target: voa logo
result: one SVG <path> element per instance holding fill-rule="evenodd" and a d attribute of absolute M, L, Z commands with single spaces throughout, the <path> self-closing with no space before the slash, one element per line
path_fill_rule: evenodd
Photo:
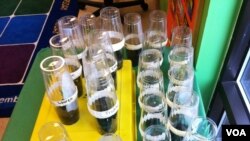
<path fill-rule="evenodd" d="M 230 135 L 237 136 L 246 136 L 246 133 L 244 129 L 226 129 L 227 136 L 232 136 Z"/>

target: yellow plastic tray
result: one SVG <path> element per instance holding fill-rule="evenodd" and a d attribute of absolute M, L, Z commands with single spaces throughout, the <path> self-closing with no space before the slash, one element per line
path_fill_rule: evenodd
<path fill-rule="evenodd" d="M 134 87 L 133 72 L 132 68 L 131 61 L 125 59 L 123 63 L 123 68 L 117 72 L 117 94 L 120 101 L 120 107 L 118 112 L 117 134 L 125 141 L 135 141 L 136 139 L 135 106 L 135 96 L 136 98 Z M 64 125 L 72 141 L 97 141 L 102 136 L 98 131 L 96 124 L 97 124 L 94 118 L 90 114 L 87 109 L 86 103 L 87 99 L 80 96 L 79 101 L 80 119 L 75 124 L 71 125 Z M 30 140 L 33 141 L 39 141 L 38 136 L 38 132 L 42 125 L 50 121 L 60 121 L 56 114 L 55 110 L 50 103 L 45 93 L 40 109 Z"/>

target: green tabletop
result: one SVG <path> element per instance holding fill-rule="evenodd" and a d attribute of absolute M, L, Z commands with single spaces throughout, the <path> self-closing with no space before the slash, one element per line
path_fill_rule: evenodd
<path fill-rule="evenodd" d="M 43 80 L 40 70 L 39 65 L 42 60 L 51 54 L 51 50 L 49 48 L 45 48 L 40 51 L 36 57 L 28 76 L 24 86 L 20 94 L 17 102 L 10 119 L 4 135 L 3 137 L 3 141 L 26 141 L 30 140 L 32 133 L 40 107 L 44 94 L 45 90 Z M 164 59 L 162 69 L 164 76 L 164 80 L 165 88 L 167 88 L 168 82 L 167 72 L 169 67 L 167 59 L 167 55 L 171 48 L 164 48 Z M 139 123 L 140 115 L 140 109 L 137 101 L 136 108 L 136 116 L 137 124 Z M 205 112 L 202 100 L 200 106 L 199 114 L 205 117 Z M 200 97 L 201 95 L 195 78 L 194 88 L 198 93 Z M 140 141 L 141 139 L 140 135 L 137 129 L 137 140 Z M 136 89 L 136 101 L 139 94 L 137 87 Z M 135 75 L 137 71 L 137 67 L 134 67 Z"/>

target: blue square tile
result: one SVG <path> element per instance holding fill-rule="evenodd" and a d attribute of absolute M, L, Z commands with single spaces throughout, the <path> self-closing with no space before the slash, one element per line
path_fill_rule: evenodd
<path fill-rule="evenodd" d="M 1 35 L 3 31 L 6 26 L 6 25 L 8 22 L 10 18 L 11 17 L 3 17 L 5 18 L 0 18 L 0 35 Z"/>
<path fill-rule="evenodd" d="M 30 16 L 17 16 L 11 19 L 11 20 L 6 29 L 0 38 L 0 44 L 17 44 L 28 43 L 32 43 L 37 41 L 40 34 L 45 23 L 46 17 L 48 16 L 44 15 L 34 15 Z"/>

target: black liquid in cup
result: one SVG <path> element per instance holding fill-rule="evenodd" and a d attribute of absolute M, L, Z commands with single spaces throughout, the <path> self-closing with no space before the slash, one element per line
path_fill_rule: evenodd
<path fill-rule="evenodd" d="M 138 66 L 138 61 L 141 50 L 142 49 L 136 50 L 129 50 L 127 49 L 126 51 L 128 59 L 130 59 L 132 62 L 132 66 L 134 67 Z"/>
<path fill-rule="evenodd" d="M 74 110 L 68 111 L 67 112 L 66 106 L 61 106 L 63 107 L 56 107 L 56 111 L 62 123 L 66 125 L 71 125 L 75 123 L 79 120 L 79 110 L 78 108 Z"/>
<path fill-rule="evenodd" d="M 96 118 L 99 128 L 98 128 L 101 134 L 109 133 L 113 133 L 116 132 L 117 128 L 117 113 L 114 113 L 116 114 L 109 116 L 111 117 L 100 119 L 101 118 Z M 110 107 L 113 107 L 114 103 L 112 99 L 108 97 L 103 97 L 99 99 L 94 102 L 94 104 L 96 108 L 96 110 L 100 112 L 101 111 L 106 111 L 110 109 Z"/>
<path fill-rule="evenodd" d="M 117 60 L 118 65 L 117 63 L 117 70 L 121 69 L 123 65 L 123 53 L 122 49 L 119 50 L 114 52 Z"/>

